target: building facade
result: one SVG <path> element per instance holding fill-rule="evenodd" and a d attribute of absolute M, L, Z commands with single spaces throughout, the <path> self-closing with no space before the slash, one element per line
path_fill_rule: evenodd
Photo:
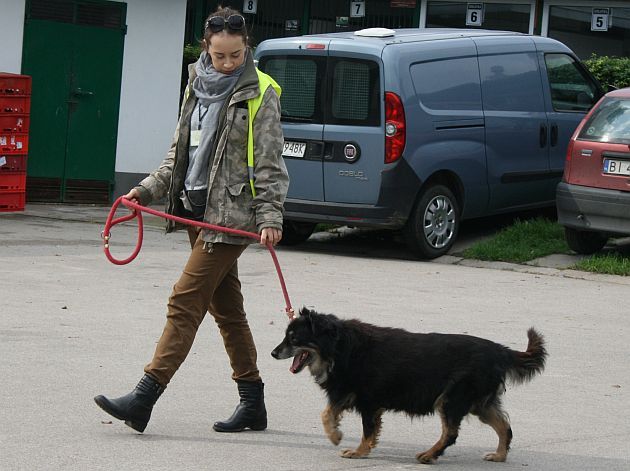
<path fill-rule="evenodd" d="M 244 12 L 250 26 L 253 45 L 269 38 L 355 30 L 368 27 L 402 28 L 411 27 L 428 27 L 479 28 L 497 30 L 507 30 L 546 36 L 562 41 L 574 50 L 580 58 L 584 59 L 595 53 L 599 55 L 630 56 L 630 1 L 582 0 L 487 0 L 480 2 L 456 0 L 252 0 L 217 1 L 211 0 L 189 0 L 186 30 L 186 42 L 192 44 L 199 39 L 204 17 L 220 4 L 233 7 Z"/>
<path fill-rule="evenodd" d="M 162 160 L 169 148 L 178 117 L 182 55 L 187 0 L 0 0 L 0 72 L 32 75 L 31 113 L 27 176 L 27 201 L 94 203 L 109 203 L 114 195 L 125 193 Z"/>

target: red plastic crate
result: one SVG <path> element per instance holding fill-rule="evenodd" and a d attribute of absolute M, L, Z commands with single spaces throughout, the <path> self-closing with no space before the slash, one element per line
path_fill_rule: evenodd
<path fill-rule="evenodd" d="M 14 173 L 19 172 L 27 172 L 27 155 L 0 155 L 0 174 L 8 172 Z"/>
<path fill-rule="evenodd" d="M 0 193 L 9 192 L 25 192 L 26 188 L 26 172 L 20 172 L 10 173 L 0 173 Z"/>
<path fill-rule="evenodd" d="M 32 85 L 32 80 L 30 76 L 5 73 L 0 73 L 0 95 L 31 95 Z"/>
<path fill-rule="evenodd" d="M 28 134 L 6 133 L 0 133 L 0 155 L 13 154 L 23 154 L 28 153 Z"/>
<path fill-rule="evenodd" d="M 9 132 L 10 133 L 29 133 L 30 119 L 28 115 L 20 115 L 16 114 L 14 115 L 0 115 L 0 134 Z"/>
<path fill-rule="evenodd" d="M 30 114 L 30 96 L 22 96 L 0 95 L 0 115 L 15 114 Z"/>
<path fill-rule="evenodd" d="M 20 192 L 6 193 L 0 193 L 0 212 L 24 211 L 25 205 L 25 190 Z"/>

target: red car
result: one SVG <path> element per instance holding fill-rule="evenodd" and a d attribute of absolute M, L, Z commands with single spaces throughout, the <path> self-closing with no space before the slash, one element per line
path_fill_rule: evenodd
<path fill-rule="evenodd" d="M 559 223 L 565 227 L 566 240 L 570 248 L 579 254 L 591 254 L 603 248 L 609 237 L 630 236 L 630 87 L 607 93 L 584 118 L 575 131 L 568 146 L 563 178 L 557 187 L 556 200 Z"/>

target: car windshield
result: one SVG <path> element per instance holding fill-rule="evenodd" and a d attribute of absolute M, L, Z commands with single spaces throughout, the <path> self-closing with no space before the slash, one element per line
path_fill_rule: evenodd
<path fill-rule="evenodd" d="M 630 99 L 610 98 L 605 99 L 594 112 L 582 129 L 577 139 L 592 141 L 630 144 Z"/>

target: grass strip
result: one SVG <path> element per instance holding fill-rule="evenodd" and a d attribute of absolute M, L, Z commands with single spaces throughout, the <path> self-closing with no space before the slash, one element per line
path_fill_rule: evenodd
<path fill-rule="evenodd" d="M 464 251 L 463 257 L 488 261 L 499 261 L 515 263 L 521 263 L 552 254 L 568 253 L 569 249 L 565 240 L 563 227 L 556 222 L 542 217 L 528 220 L 516 220 L 514 224 L 503 229 L 490 239 L 479 242 Z"/>
<path fill-rule="evenodd" d="M 584 259 L 575 264 L 575 268 L 582 271 L 604 274 L 618 275 L 623 276 L 630 276 L 630 258 L 629 258 L 617 253 L 608 253 L 610 254 L 596 255 Z"/>

